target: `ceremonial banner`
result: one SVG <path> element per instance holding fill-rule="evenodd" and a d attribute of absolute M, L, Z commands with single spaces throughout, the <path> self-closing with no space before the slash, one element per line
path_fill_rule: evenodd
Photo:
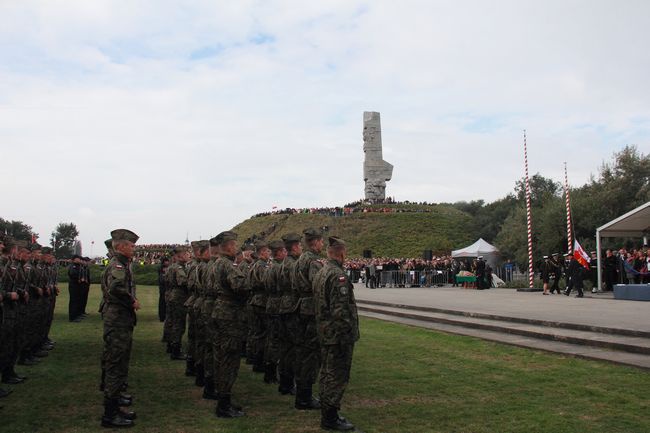
<path fill-rule="evenodd" d="M 576 260 L 583 266 L 588 269 L 589 269 L 589 262 L 590 260 L 589 256 L 584 250 L 576 239 L 574 243 L 574 250 L 573 255 Z"/>

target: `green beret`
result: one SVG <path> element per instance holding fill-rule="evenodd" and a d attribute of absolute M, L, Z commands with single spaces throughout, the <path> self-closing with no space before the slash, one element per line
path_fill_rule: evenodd
<path fill-rule="evenodd" d="M 303 234 L 305 235 L 305 239 L 308 241 L 321 238 L 323 237 L 322 232 L 320 229 L 310 228 L 303 230 Z"/>
<path fill-rule="evenodd" d="M 282 239 L 286 245 L 288 245 L 292 243 L 295 243 L 300 242 L 301 238 L 300 234 L 294 233 L 288 233 L 282 237 Z"/>
<path fill-rule="evenodd" d="M 210 246 L 210 242 L 207 240 L 202 240 L 198 241 L 193 242 L 196 246 L 193 245 L 193 247 L 198 249 L 200 251 L 206 250 Z"/>
<path fill-rule="evenodd" d="M 213 244 L 213 239 L 214 239 L 214 245 L 221 245 L 229 241 L 236 240 L 237 240 L 238 235 L 235 233 L 231 231 L 226 231 L 219 233 L 215 238 L 211 239 L 209 243 Z"/>
<path fill-rule="evenodd" d="M 255 242 L 255 250 L 259 252 L 260 250 L 264 248 L 268 248 L 269 246 L 268 242 L 261 240 Z"/>
<path fill-rule="evenodd" d="M 113 249 L 112 243 L 112 239 L 108 239 L 104 241 L 105 247 L 106 245 L 107 250 L 112 251 Z"/>
<path fill-rule="evenodd" d="M 53 250 L 51 247 L 43 247 L 42 249 L 42 253 L 45 254 L 52 254 Z"/>
<path fill-rule="evenodd" d="M 186 246 L 180 245 L 179 246 L 175 246 L 172 250 L 172 254 L 179 254 L 185 252 L 186 252 L 190 249 Z"/>
<path fill-rule="evenodd" d="M 111 232 L 111 239 L 114 241 L 119 241 L 124 240 L 128 241 L 136 243 L 140 237 L 131 231 L 126 229 L 116 229 Z"/>
<path fill-rule="evenodd" d="M 345 247 L 346 246 L 346 242 L 342 239 L 337 237 L 332 236 L 328 238 L 330 248 L 331 247 L 341 246 Z"/>
<path fill-rule="evenodd" d="M 283 248 L 285 248 L 285 244 L 283 241 L 279 240 L 275 240 L 268 243 L 268 247 L 274 252 L 275 252 Z"/>
<path fill-rule="evenodd" d="M 41 245 L 37 243 L 32 243 L 34 244 L 29 245 L 28 249 L 33 252 L 34 251 L 38 251 L 42 249 L 42 247 Z"/>
<path fill-rule="evenodd" d="M 241 251 L 254 251 L 254 245 L 250 243 L 246 243 L 241 246 Z"/>

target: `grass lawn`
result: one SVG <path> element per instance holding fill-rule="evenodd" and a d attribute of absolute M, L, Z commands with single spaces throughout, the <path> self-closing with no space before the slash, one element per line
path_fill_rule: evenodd
<path fill-rule="evenodd" d="M 641 370 L 539 352 L 368 319 L 362 319 L 360 341 L 355 349 L 351 382 L 344 398 L 342 413 L 364 432 L 554 432 L 650 432 L 650 374 Z M 263 384 L 261 375 L 252 373 L 244 364 L 234 390 L 234 401 L 243 405 L 248 416 L 234 420 L 217 419 L 213 414 L 215 404 L 201 399 L 200 390 L 183 374 L 184 362 L 170 361 L 160 340 L 162 326 L 157 319 L 157 287 L 141 286 L 138 293 L 143 305 L 134 334 L 134 342 L 129 381 L 138 417 L 133 432 L 185 432 L 274 433 L 319 431 L 319 413 L 295 411 L 291 397 L 279 396 L 275 386 Z M 15 386 L 11 396 L 2 400 L 0 432 L 101 432 L 102 395 L 98 390 L 102 324 L 97 312 L 99 286 L 92 285 L 88 311 L 91 316 L 78 325 L 67 321 L 67 289 L 63 284 L 51 337 L 58 342 L 55 349 L 39 366 L 17 368 L 29 377 L 25 384 Z"/>

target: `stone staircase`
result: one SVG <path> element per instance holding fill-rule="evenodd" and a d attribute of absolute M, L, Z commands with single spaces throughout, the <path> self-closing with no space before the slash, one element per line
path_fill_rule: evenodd
<path fill-rule="evenodd" d="M 571 356 L 607 361 L 646 369 L 650 369 L 650 332 L 629 329 L 604 327 L 564 322 L 555 322 L 517 317 L 512 317 L 466 311 L 450 310 L 430 307 L 398 304 L 367 300 L 357 300 L 357 306 L 360 314 L 369 317 L 456 334 L 470 336 L 517 346 L 565 354 Z"/>

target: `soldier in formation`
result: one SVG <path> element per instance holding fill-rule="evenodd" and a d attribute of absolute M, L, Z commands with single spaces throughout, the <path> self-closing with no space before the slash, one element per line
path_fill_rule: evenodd
<path fill-rule="evenodd" d="M 36 243 L 29 245 L 26 241 L 14 240 L 7 236 L 1 236 L 0 241 L 0 369 L 3 384 L 17 385 L 25 381 L 27 377 L 15 372 L 15 364 L 27 366 L 35 365 L 54 348 L 54 343 L 49 337 L 49 331 L 52 323 L 54 307 L 59 290 L 57 284 L 57 267 L 51 248 L 44 248 Z M 0 388 L 0 397 L 6 397 L 12 390 Z"/>

